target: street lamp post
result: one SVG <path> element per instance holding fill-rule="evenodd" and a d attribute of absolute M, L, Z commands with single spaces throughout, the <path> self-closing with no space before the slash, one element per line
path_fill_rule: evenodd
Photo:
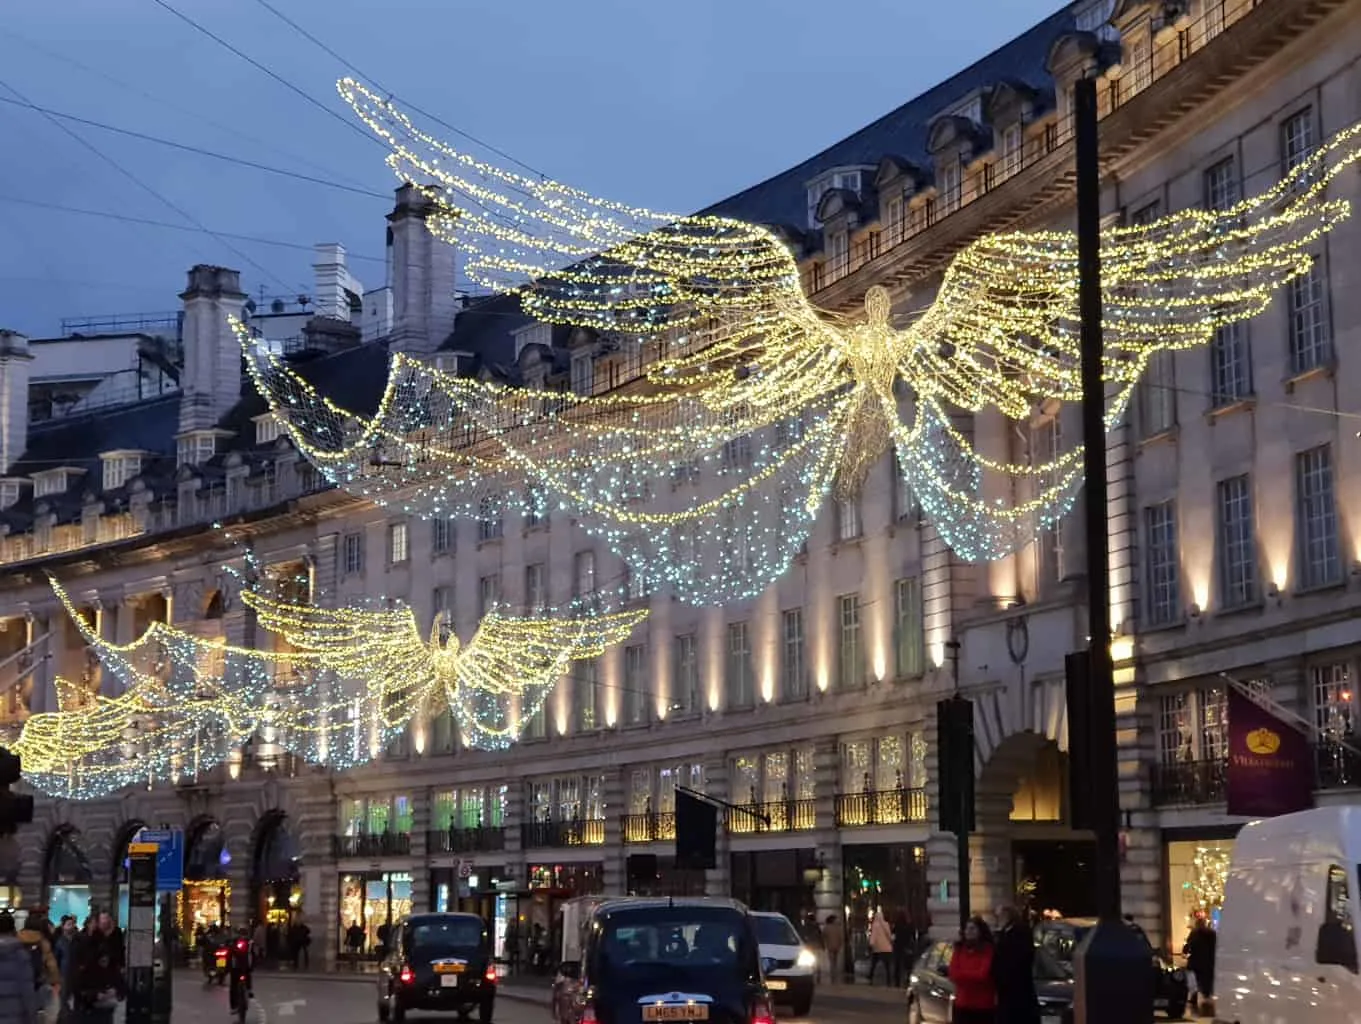
<path fill-rule="evenodd" d="M 1076 83 L 1074 98 L 1081 361 L 1089 627 L 1083 714 L 1086 726 L 1069 746 L 1083 748 L 1085 822 L 1096 834 L 1094 876 L 1099 923 L 1082 941 L 1075 953 L 1075 1024 L 1147 1024 L 1153 1016 L 1154 965 L 1144 938 L 1121 919 L 1118 774 L 1116 765 L 1114 680 L 1110 646 L 1108 516 L 1100 249 L 1100 183 L 1096 80 L 1088 74 Z"/>

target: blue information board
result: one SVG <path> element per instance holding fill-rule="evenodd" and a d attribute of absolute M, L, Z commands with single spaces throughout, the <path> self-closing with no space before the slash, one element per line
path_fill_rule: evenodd
<path fill-rule="evenodd" d="M 175 892 L 183 887 L 183 834 L 182 830 L 154 829 L 143 829 L 137 836 L 137 842 L 158 844 L 158 851 L 156 861 L 156 887 L 158 892 Z"/>

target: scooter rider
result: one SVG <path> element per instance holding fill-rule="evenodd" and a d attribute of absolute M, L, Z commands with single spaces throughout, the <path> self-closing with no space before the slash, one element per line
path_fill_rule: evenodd
<path fill-rule="evenodd" d="M 228 968 L 230 972 L 229 1007 L 232 1011 L 237 1010 L 241 1000 L 250 996 L 253 992 L 253 973 L 254 959 L 248 932 L 242 927 L 235 940 L 231 942 L 228 954 Z"/>

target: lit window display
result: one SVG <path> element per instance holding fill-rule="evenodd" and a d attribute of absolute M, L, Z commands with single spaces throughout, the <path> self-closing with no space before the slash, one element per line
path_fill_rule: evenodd
<path fill-rule="evenodd" d="M 339 885 L 339 917 L 338 922 L 340 947 L 344 954 L 353 957 L 377 955 L 386 931 L 380 934 L 380 929 L 394 925 L 412 912 L 412 880 L 409 872 L 368 872 L 341 875 Z"/>
<path fill-rule="evenodd" d="M 1217 929 L 1222 909 L 1224 887 L 1233 848 L 1233 839 L 1171 841 L 1167 843 L 1169 898 L 1169 941 L 1172 951 L 1179 954 L 1187 936 L 1197 919 L 1204 916 Z"/>
<path fill-rule="evenodd" d="M 218 925 L 229 926 L 228 913 L 231 896 L 231 885 L 226 879 L 204 879 L 185 882 L 179 897 L 180 933 L 187 941 L 201 929 L 208 929 Z"/>

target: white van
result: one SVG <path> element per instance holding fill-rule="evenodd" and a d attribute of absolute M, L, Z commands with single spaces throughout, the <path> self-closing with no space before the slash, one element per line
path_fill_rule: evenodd
<path fill-rule="evenodd" d="M 1357 900 L 1361 885 L 1361 807 L 1328 807 L 1252 822 L 1240 831 L 1235 841 L 1218 933 L 1215 970 L 1216 1020 L 1230 1024 L 1361 1024 L 1361 978 L 1358 974 Z"/>

